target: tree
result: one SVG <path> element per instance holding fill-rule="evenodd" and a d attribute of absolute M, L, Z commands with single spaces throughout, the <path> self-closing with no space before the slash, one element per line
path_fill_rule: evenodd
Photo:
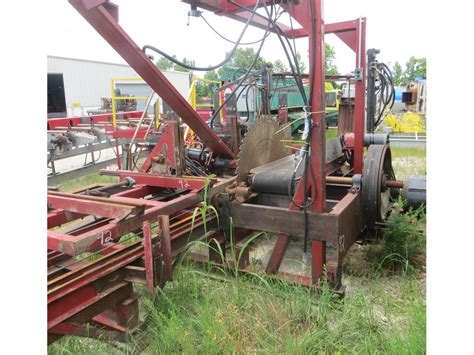
<path fill-rule="evenodd" d="M 413 80 L 418 77 L 426 78 L 426 58 L 416 58 L 412 56 L 406 64 L 405 75 L 405 76 L 408 81 Z"/>
<path fill-rule="evenodd" d="M 273 62 L 272 67 L 273 72 L 276 73 L 287 72 L 288 70 L 288 69 L 284 63 L 281 60 L 277 59 L 277 60 Z"/>
<path fill-rule="evenodd" d="M 394 85 L 397 86 L 406 85 L 405 80 L 403 73 L 403 69 L 401 64 L 400 64 L 397 60 L 394 65 L 392 70 Z"/>
<path fill-rule="evenodd" d="M 399 62 L 395 62 L 395 63 L 392 69 L 393 73 L 394 83 L 397 86 L 406 86 L 412 80 L 414 80 L 418 77 L 426 78 L 426 58 L 417 58 L 412 56 L 405 65 L 405 70 Z"/>
<path fill-rule="evenodd" d="M 160 58 L 156 63 L 156 65 L 159 69 L 164 70 L 168 70 L 173 69 L 174 64 L 168 59 L 164 57 L 160 57 Z"/>
<path fill-rule="evenodd" d="M 298 63 L 299 72 L 301 73 L 305 73 L 306 71 L 306 66 L 304 62 L 302 60 L 301 55 L 298 51 L 296 54 L 297 63 Z"/>
<path fill-rule="evenodd" d="M 179 65 L 175 64 L 174 66 L 174 70 L 176 71 L 185 72 L 190 72 L 190 69 L 183 67 Z M 188 60 L 187 58 L 183 58 L 182 63 L 183 63 L 190 66 L 195 66 L 195 61 L 193 60 Z"/>
<path fill-rule="evenodd" d="M 215 70 L 212 70 L 205 72 L 204 78 L 209 80 L 218 81 L 219 81 L 219 76 Z"/>
<path fill-rule="evenodd" d="M 231 66 L 239 68 L 248 69 L 252 64 L 256 55 L 255 49 L 251 48 L 238 48 L 234 53 L 231 59 L 227 62 L 226 66 Z M 253 68 L 256 69 L 260 68 L 263 64 L 267 64 L 271 65 L 271 63 L 266 61 L 259 55 Z M 218 71 L 219 76 L 223 76 L 225 72 L 224 67 L 220 67 Z M 226 57 L 228 54 L 226 52 Z"/>
<path fill-rule="evenodd" d="M 205 97 L 211 97 L 213 94 L 218 85 L 215 83 L 197 82 L 196 87 L 196 95 L 199 103 L 203 101 L 201 100 Z M 206 79 L 214 81 L 219 81 L 219 77 L 216 71 L 215 70 L 211 70 L 206 72 L 205 71 L 204 78 Z"/>
<path fill-rule="evenodd" d="M 338 70 L 336 66 L 333 62 L 335 58 L 335 51 L 333 47 L 328 43 L 324 43 L 325 55 L 325 71 L 326 75 L 337 75 L 339 74 Z"/>

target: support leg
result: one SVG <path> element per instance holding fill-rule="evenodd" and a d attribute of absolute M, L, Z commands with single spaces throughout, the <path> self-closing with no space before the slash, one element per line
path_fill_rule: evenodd
<path fill-rule="evenodd" d="M 143 237 L 144 249 L 145 269 L 147 288 L 148 293 L 152 295 L 154 290 L 154 279 L 153 256 L 152 249 L 151 232 L 150 224 L 144 221 L 143 226 Z"/>
<path fill-rule="evenodd" d="M 281 234 L 278 239 L 273 250 L 266 269 L 266 273 L 271 274 L 277 273 L 279 269 L 284 256 L 289 244 L 290 240 L 289 236 Z"/>
<path fill-rule="evenodd" d="M 172 262 L 171 241 L 170 232 L 169 219 L 169 215 L 161 215 L 160 218 L 161 245 L 162 252 L 165 269 L 165 276 L 167 281 L 172 281 Z"/>

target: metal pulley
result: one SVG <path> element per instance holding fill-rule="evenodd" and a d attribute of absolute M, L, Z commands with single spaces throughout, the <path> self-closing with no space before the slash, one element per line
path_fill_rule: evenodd
<path fill-rule="evenodd" d="M 362 177 L 362 202 L 367 221 L 367 225 L 372 230 L 375 226 L 376 222 L 384 222 L 389 212 L 389 207 L 390 197 L 397 195 L 398 189 L 387 187 L 385 182 L 391 180 L 395 180 L 395 177 L 392 166 L 391 152 L 388 145 L 370 145 L 368 149 L 364 162 L 364 167 Z"/>

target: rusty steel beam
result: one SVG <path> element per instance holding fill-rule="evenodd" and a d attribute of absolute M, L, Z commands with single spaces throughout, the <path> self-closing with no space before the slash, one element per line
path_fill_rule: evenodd
<path fill-rule="evenodd" d="M 118 6 L 110 2 L 103 0 L 94 1 L 88 0 L 69 0 L 70 3 L 89 23 L 122 57 L 140 76 L 181 118 L 200 138 L 204 144 L 210 148 L 215 153 L 235 158 L 235 154 L 232 151 L 202 119 L 186 100 L 124 30 L 118 23 Z"/>
<path fill-rule="evenodd" d="M 162 215 L 159 220 L 160 226 L 161 249 L 165 270 L 166 281 L 172 281 L 172 257 L 171 236 L 169 220 L 169 215 Z"/>
<path fill-rule="evenodd" d="M 214 183 L 215 179 L 202 178 L 193 176 L 180 176 L 182 177 L 165 176 L 151 173 L 141 172 L 134 172 L 126 170 L 117 170 L 113 171 L 105 170 L 100 170 L 101 174 L 112 176 L 119 176 L 121 180 L 125 179 L 127 177 L 131 177 L 139 184 L 144 184 L 150 186 L 191 190 L 204 188 L 206 184 L 206 180 L 210 183 Z"/>
<path fill-rule="evenodd" d="M 87 214 L 118 219 L 122 219 L 131 214 L 135 215 L 143 212 L 143 206 L 133 206 L 115 203 L 108 201 L 96 201 L 88 199 L 83 199 L 78 196 L 78 198 L 52 195 L 48 193 L 48 208 L 64 210 L 83 214 Z"/>
<path fill-rule="evenodd" d="M 277 273 L 280 267 L 286 251 L 289 245 L 290 240 L 289 235 L 281 234 L 278 239 L 274 247 L 266 268 L 266 274 L 272 274 Z"/>
<path fill-rule="evenodd" d="M 131 216 L 125 220 L 112 222 L 89 231 L 80 235 L 75 236 L 53 231 L 48 231 L 48 248 L 52 250 L 56 250 L 72 256 L 78 255 L 87 251 L 96 251 L 103 247 L 103 245 L 113 241 L 125 233 L 136 230 L 141 229 L 145 221 L 157 220 L 160 215 L 168 214 L 172 214 L 195 205 L 202 200 L 201 196 L 196 192 L 192 192 L 176 198 L 160 206 L 154 207 L 147 209 L 141 214 Z M 91 203 L 94 201 L 88 201 L 85 203 Z"/>
<path fill-rule="evenodd" d="M 304 238 L 304 212 L 300 211 L 294 211 L 284 208 L 269 206 L 263 206 L 244 203 L 232 203 L 231 208 L 231 212 L 234 227 L 240 227 L 260 231 L 264 231 L 289 235 L 299 238 Z M 337 238 L 338 216 L 330 213 L 308 213 L 308 238 L 313 239 L 335 242 Z"/>

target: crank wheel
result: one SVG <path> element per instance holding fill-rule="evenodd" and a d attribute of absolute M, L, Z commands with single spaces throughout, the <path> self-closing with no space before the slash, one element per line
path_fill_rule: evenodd
<path fill-rule="evenodd" d="M 391 188 L 385 188 L 385 181 L 395 179 L 395 177 L 392 166 L 391 152 L 388 145 L 370 145 L 368 149 L 364 162 L 364 166 L 362 180 L 362 202 L 366 217 L 368 227 L 373 230 L 377 222 L 383 222 L 386 220 L 390 206 L 390 198 L 392 194 Z"/>

